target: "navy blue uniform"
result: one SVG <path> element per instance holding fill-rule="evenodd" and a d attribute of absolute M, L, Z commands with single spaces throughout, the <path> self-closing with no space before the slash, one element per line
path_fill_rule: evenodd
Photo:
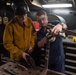
<path fill-rule="evenodd" d="M 61 36 L 57 36 L 55 41 L 54 42 L 50 42 L 49 56 L 48 69 L 54 70 L 60 72 L 64 73 L 64 57 L 65 59 L 64 52 L 63 45 Z M 40 41 L 46 34 L 46 32 L 44 32 L 43 26 L 38 32 L 37 35 L 37 41 Z M 55 22 L 54 21 L 54 23 L 55 23 Z M 56 24 L 57 24 L 57 23 L 56 22 Z"/>

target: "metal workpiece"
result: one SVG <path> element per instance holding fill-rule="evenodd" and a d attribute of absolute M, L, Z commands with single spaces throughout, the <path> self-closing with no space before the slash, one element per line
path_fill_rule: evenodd
<path fill-rule="evenodd" d="M 0 67 L 0 75 L 66 75 L 64 74 L 50 70 L 46 68 L 42 68 L 37 66 L 36 67 L 35 69 L 31 68 L 27 68 L 29 69 L 27 71 L 24 67 L 20 66 L 13 62 L 9 62 L 1 66 Z"/>
<path fill-rule="evenodd" d="M 38 75 L 44 70 L 42 68 L 36 67 L 35 69 L 31 68 L 27 68 L 29 69 L 27 71 L 23 66 L 19 65 L 15 64 L 17 63 L 11 62 L 9 62 L 1 66 L 0 67 L 0 75 L 5 75 L 3 74 L 8 75 Z"/>

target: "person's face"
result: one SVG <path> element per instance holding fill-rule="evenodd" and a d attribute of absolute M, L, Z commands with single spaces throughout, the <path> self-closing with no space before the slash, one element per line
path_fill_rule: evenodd
<path fill-rule="evenodd" d="M 21 22 L 25 22 L 26 18 L 27 18 L 27 14 L 19 16 L 18 17 Z"/>
<path fill-rule="evenodd" d="M 37 21 L 39 22 L 40 26 L 44 26 L 43 27 L 47 26 L 48 22 L 48 18 L 47 15 L 40 15 L 42 16 L 37 16 Z"/>

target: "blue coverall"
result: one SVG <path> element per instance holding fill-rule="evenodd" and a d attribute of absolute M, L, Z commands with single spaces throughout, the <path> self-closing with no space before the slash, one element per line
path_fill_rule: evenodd
<path fill-rule="evenodd" d="M 48 69 L 54 70 L 59 72 L 64 73 L 65 70 L 64 65 L 65 62 L 64 61 L 65 58 L 63 44 L 62 39 L 60 35 L 59 35 L 55 38 L 57 39 L 53 42 L 50 42 L 49 56 L 48 60 L 49 58 L 48 65 Z M 46 32 L 44 32 L 43 26 L 38 32 L 37 35 L 37 42 L 41 40 L 46 34 Z M 59 22 L 53 22 L 53 24 L 57 24 Z"/>

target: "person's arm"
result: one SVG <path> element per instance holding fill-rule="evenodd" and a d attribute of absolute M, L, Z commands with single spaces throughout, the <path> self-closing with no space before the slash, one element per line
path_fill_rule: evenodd
<path fill-rule="evenodd" d="M 62 29 L 66 29 L 67 27 L 68 26 L 64 23 L 59 23 L 61 24 L 58 24 L 51 29 L 51 30 L 54 35 L 58 35 L 61 31 L 62 33 Z"/>
<path fill-rule="evenodd" d="M 32 23 L 31 25 L 31 36 L 30 43 L 30 47 L 28 51 L 29 55 L 30 54 L 33 52 L 33 48 L 35 44 L 36 38 L 36 31 Z"/>
<path fill-rule="evenodd" d="M 43 37 L 38 43 L 38 47 L 42 47 L 46 42 L 47 41 L 46 37 Z"/>
<path fill-rule="evenodd" d="M 12 55 L 10 55 L 11 58 L 15 60 L 19 60 L 20 58 L 22 58 L 22 55 L 24 52 L 20 50 L 17 46 L 15 46 L 13 43 L 15 41 L 13 40 L 14 38 L 13 38 L 13 30 L 11 25 L 8 25 L 5 27 L 5 30 L 4 30 L 4 35 L 3 35 L 3 43 L 6 50 L 8 50 Z M 14 55 L 12 56 L 12 55 Z M 13 57 L 14 56 L 14 57 Z"/>

